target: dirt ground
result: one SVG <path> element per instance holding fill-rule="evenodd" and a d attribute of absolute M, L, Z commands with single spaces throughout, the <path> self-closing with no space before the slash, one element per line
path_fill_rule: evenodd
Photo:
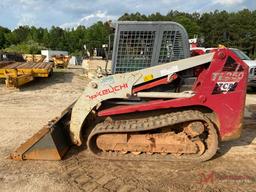
<path fill-rule="evenodd" d="M 63 161 L 28 161 L 20 162 L 11 160 L 7 157 L 14 149 L 40 129 L 45 124 L 51 119 L 56 116 L 77 98 L 83 90 L 88 81 L 82 75 L 82 69 L 71 69 L 67 70 L 60 70 L 54 73 L 52 77 L 48 79 L 40 79 L 25 86 L 20 90 L 7 90 L 2 83 L 0 87 L 0 191 L 35 191 L 39 192 L 52 191 L 116 191 L 120 192 L 133 191 L 171 191 L 207 191 L 211 192 L 216 191 L 256 191 L 256 118 L 247 108 L 245 115 L 245 126 L 241 137 L 239 140 L 222 143 L 216 156 L 210 161 L 198 164 L 182 163 L 174 163 L 138 162 L 129 161 L 127 162 L 116 161 L 112 162 L 103 160 L 97 160 L 85 151 L 80 148 L 72 148 Z M 254 104 L 256 104 L 256 94 L 248 93 L 246 103 L 248 109 Z"/>

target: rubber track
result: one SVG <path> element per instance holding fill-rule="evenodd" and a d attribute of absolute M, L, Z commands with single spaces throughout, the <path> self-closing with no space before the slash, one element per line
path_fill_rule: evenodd
<path fill-rule="evenodd" d="M 100 158 L 114 160 L 139 160 L 162 161 L 175 161 L 179 160 L 184 161 L 205 161 L 209 159 L 216 153 L 218 146 L 218 137 L 215 129 L 211 121 L 202 113 L 198 111 L 192 110 L 188 110 L 180 112 L 168 113 L 163 115 L 155 116 L 151 116 L 146 118 L 126 120 L 121 120 L 113 121 L 105 120 L 104 122 L 97 124 L 90 134 L 88 138 L 87 144 L 91 152 Z M 95 139 L 98 134 L 115 133 L 129 133 L 143 131 L 148 131 L 164 127 L 187 122 L 191 121 L 200 121 L 204 122 L 208 130 L 208 136 L 206 140 L 207 145 L 210 145 L 204 154 L 200 156 L 196 155 L 183 155 L 179 157 L 169 154 L 168 155 L 154 154 L 150 155 L 143 153 L 139 155 L 134 155 L 130 153 L 126 154 L 121 154 L 117 152 L 103 152 L 95 147 Z"/>

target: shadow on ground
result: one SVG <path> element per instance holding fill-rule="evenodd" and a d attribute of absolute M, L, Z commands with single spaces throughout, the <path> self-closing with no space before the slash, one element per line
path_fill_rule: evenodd
<path fill-rule="evenodd" d="M 247 94 L 256 94 L 256 91 L 249 88 L 247 90 Z"/>
<path fill-rule="evenodd" d="M 56 85 L 54 84 L 66 83 L 70 83 L 72 80 L 74 76 L 74 74 L 75 73 L 64 70 L 57 70 L 59 71 L 54 71 L 52 75 L 50 77 L 46 78 L 36 78 L 31 82 L 20 87 L 20 91 L 37 90 L 43 89 L 49 86 Z"/>
<path fill-rule="evenodd" d="M 243 146 L 245 147 L 251 144 L 256 138 L 256 105 L 249 105 L 247 107 L 251 113 L 252 113 L 251 118 L 244 118 L 244 122 L 242 132 L 240 138 L 236 139 L 237 140 L 222 142 L 220 148 L 220 149 L 215 157 L 216 158 L 217 158 L 227 153 L 232 147 Z"/>

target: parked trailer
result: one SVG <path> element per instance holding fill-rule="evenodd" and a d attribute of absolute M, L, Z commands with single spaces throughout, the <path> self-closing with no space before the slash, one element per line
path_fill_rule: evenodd
<path fill-rule="evenodd" d="M 2 64 L 2 66 L 0 62 L 0 78 L 5 78 L 6 87 L 11 88 L 11 87 L 15 87 L 17 88 L 31 81 L 36 77 L 49 77 L 51 74 L 53 70 L 53 64 L 51 63 L 39 62 L 41 63 L 25 62 L 16 62 L 7 64 L 6 63 Z"/>

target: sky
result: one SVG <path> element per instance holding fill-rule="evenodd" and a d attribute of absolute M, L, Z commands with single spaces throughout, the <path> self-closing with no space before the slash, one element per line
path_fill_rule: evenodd
<path fill-rule="evenodd" d="M 0 26 L 6 27 L 10 29 L 14 29 L 21 25 L 25 25 L 48 28 L 54 25 L 64 28 L 72 28 L 81 25 L 89 26 L 99 20 L 104 21 L 110 20 L 114 21 L 116 20 L 125 13 L 132 13 L 139 12 L 146 15 L 158 12 L 162 14 L 166 14 L 171 10 L 175 10 L 187 12 L 200 12 L 200 13 L 213 11 L 217 9 L 219 10 L 236 11 L 246 8 L 252 10 L 256 10 L 256 0 L 0 0 Z"/>

